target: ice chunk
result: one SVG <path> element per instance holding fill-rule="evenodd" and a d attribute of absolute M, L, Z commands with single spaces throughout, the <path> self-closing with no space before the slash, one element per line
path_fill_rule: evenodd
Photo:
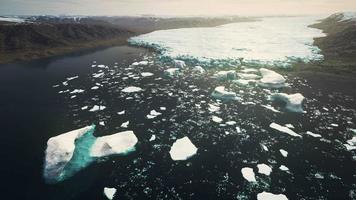
<path fill-rule="evenodd" d="M 150 141 L 154 141 L 156 138 L 157 137 L 153 134 L 149 140 Z"/>
<path fill-rule="evenodd" d="M 99 78 L 103 76 L 104 74 L 104 72 L 100 72 L 102 73 L 95 73 L 91 75 L 95 78 Z"/>
<path fill-rule="evenodd" d="M 294 129 L 295 127 L 291 124 L 285 124 L 286 127 Z"/>
<path fill-rule="evenodd" d="M 110 200 L 112 200 L 117 190 L 115 188 L 111 188 L 105 187 L 104 190 L 104 195 Z"/>
<path fill-rule="evenodd" d="M 68 172 L 65 170 L 68 166 L 73 157 L 75 150 L 77 140 L 85 135 L 89 135 L 93 133 L 95 128 L 95 124 L 91 126 L 87 126 L 83 128 L 78 129 L 50 138 L 47 142 L 47 146 L 45 154 L 44 179 L 45 178 L 47 182 L 52 183 L 58 182 L 67 178 L 73 175 L 78 169 L 74 169 L 74 171 Z"/>
<path fill-rule="evenodd" d="M 149 62 L 147 61 L 141 61 L 139 62 L 135 62 L 131 64 L 134 66 L 143 65 L 144 66 L 149 64 Z"/>
<path fill-rule="evenodd" d="M 72 94 L 82 93 L 85 91 L 82 89 L 75 89 L 69 93 Z"/>
<path fill-rule="evenodd" d="M 272 171 L 272 168 L 269 166 L 265 164 L 259 164 L 257 165 L 258 171 L 259 173 L 264 174 L 268 176 L 269 176 Z"/>
<path fill-rule="evenodd" d="M 142 91 L 142 88 L 133 86 L 128 86 L 130 87 L 127 87 L 120 91 L 127 93 L 131 93 L 138 92 Z"/>
<path fill-rule="evenodd" d="M 180 139 L 178 139 L 176 140 L 171 147 L 170 152 L 169 152 L 172 159 L 175 160 L 186 160 L 191 157 L 197 153 L 197 149 L 195 145 L 192 143 L 188 137 L 184 137 Z"/>
<path fill-rule="evenodd" d="M 322 137 L 320 134 L 316 134 L 312 132 L 308 131 L 305 133 L 313 137 L 317 137 L 316 138 Z"/>
<path fill-rule="evenodd" d="M 220 117 L 214 116 L 212 116 L 212 121 L 216 122 L 217 123 L 221 123 L 223 121 Z"/>
<path fill-rule="evenodd" d="M 259 79 L 262 78 L 258 75 L 254 74 L 250 74 L 238 73 L 238 75 L 241 79 L 250 80 Z"/>
<path fill-rule="evenodd" d="M 281 112 L 270 105 L 260 105 L 263 107 L 277 113 L 279 113 Z"/>
<path fill-rule="evenodd" d="M 246 68 L 242 70 L 241 71 L 241 72 L 246 73 L 256 73 L 259 71 L 257 69 L 251 68 Z"/>
<path fill-rule="evenodd" d="M 213 77 L 218 79 L 221 80 L 232 80 L 236 79 L 237 75 L 236 71 L 232 70 L 228 70 L 230 71 L 219 71 L 218 73 L 214 74 L 214 76 Z"/>
<path fill-rule="evenodd" d="M 141 76 L 146 77 L 153 76 L 154 74 L 150 72 L 143 72 L 142 71 Z"/>
<path fill-rule="evenodd" d="M 281 165 L 279 168 L 280 170 L 285 171 L 289 171 L 289 168 L 284 165 Z"/>
<path fill-rule="evenodd" d="M 133 151 L 135 151 L 135 145 L 137 144 L 138 140 L 133 131 L 123 131 L 125 132 L 120 132 L 115 134 L 106 136 L 98 137 L 93 145 L 91 149 L 90 155 L 93 157 L 101 157 L 113 155 L 125 155 Z"/>
<path fill-rule="evenodd" d="M 125 114 L 125 110 L 121 111 L 116 113 L 119 115 L 124 115 Z"/>
<path fill-rule="evenodd" d="M 209 104 L 209 106 L 208 110 L 211 112 L 216 112 L 220 110 L 220 107 L 213 104 Z"/>
<path fill-rule="evenodd" d="M 195 68 L 194 66 L 192 70 L 195 72 L 202 74 L 206 72 L 205 69 L 200 66 L 195 66 Z"/>
<path fill-rule="evenodd" d="M 232 81 L 233 83 L 241 86 L 245 86 L 249 84 L 256 83 L 257 81 L 252 79 L 248 80 L 240 79 L 238 80 L 234 80 Z"/>
<path fill-rule="evenodd" d="M 99 125 L 104 126 L 105 126 L 105 122 L 103 121 L 101 121 L 100 120 Z"/>
<path fill-rule="evenodd" d="M 225 123 L 228 125 L 235 125 L 236 123 L 236 121 L 229 121 Z"/>
<path fill-rule="evenodd" d="M 257 200 L 288 200 L 288 199 L 285 195 L 281 194 L 275 194 L 266 192 L 262 192 L 262 193 L 257 194 Z"/>
<path fill-rule="evenodd" d="M 90 89 L 95 90 L 99 89 L 99 87 L 98 86 L 94 86 Z"/>
<path fill-rule="evenodd" d="M 288 152 L 283 149 L 281 149 L 279 150 L 281 154 L 283 157 L 287 157 L 288 156 Z"/>
<path fill-rule="evenodd" d="M 65 78 L 67 79 L 67 81 L 73 80 L 78 78 L 80 76 L 74 76 L 72 77 Z"/>
<path fill-rule="evenodd" d="M 243 176 L 247 181 L 252 182 L 256 182 L 255 175 L 255 173 L 254 173 L 252 168 L 246 167 L 245 167 L 241 169 L 241 172 Z"/>
<path fill-rule="evenodd" d="M 158 112 L 155 110 L 151 110 L 150 113 L 150 115 L 157 116 L 161 115 L 163 113 Z"/>
<path fill-rule="evenodd" d="M 160 110 L 165 111 L 166 109 L 166 107 L 160 107 Z"/>
<path fill-rule="evenodd" d="M 226 100 L 237 100 L 239 99 L 236 94 L 237 93 L 233 92 L 226 91 L 224 86 L 219 86 L 217 87 L 216 87 L 214 91 L 213 91 L 211 95 L 213 95 L 211 96 L 217 99 Z"/>
<path fill-rule="evenodd" d="M 88 106 L 85 106 L 81 107 L 81 110 L 87 110 L 88 108 Z"/>
<path fill-rule="evenodd" d="M 170 77 L 174 77 L 178 75 L 179 73 L 179 68 L 171 68 L 164 70 L 164 75 Z"/>
<path fill-rule="evenodd" d="M 174 60 L 174 64 L 176 68 L 182 69 L 186 67 L 186 65 L 184 61 L 180 60 Z"/>
<path fill-rule="evenodd" d="M 97 106 L 99 105 L 95 105 L 88 111 L 93 112 L 100 111 L 106 109 L 106 106 L 100 106 L 102 105 Z"/>
<path fill-rule="evenodd" d="M 348 140 L 347 141 L 348 144 L 351 145 L 356 146 L 356 136 L 353 136 L 353 138 Z"/>
<path fill-rule="evenodd" d="M 298 93 L 289 95 L 284 93 L 279 93 L 275 94 L 272 94 L 271 96 L 271 100 L 277 100 L 282 101 L 286 103 L 286 109 L 292 112 L 296 112 L 303 113 L 304 111 L 302 107 L 302 103 L 304 99 L 304 97 L 302 94 Z"/>
<path fill-rule="evenodd" d="M 261 68 L 260 71 L 262 78 L 258 83 L 260 86 L 270 88 L 281 88 L 286 86 L 285 82 L 286 80 L 283 76 L 271 70 L 263 68 Z"/>
<path fill-rule="evenodd" d="M 292 130 L 284 126 L 278 125 L 280 124 L 272 123 L 270 124 L 270 128 L 272 128 L 281 132 L 286 133 L 292 136 L 297 137 L 302 137 L 302 136 L 296 133 Z"/>
<path fill-rule="evenodd" d="M 130 121 L 127 121 L 121 124 L 122 129 L 123 128 L 128 128 L 129 122 Z"/>

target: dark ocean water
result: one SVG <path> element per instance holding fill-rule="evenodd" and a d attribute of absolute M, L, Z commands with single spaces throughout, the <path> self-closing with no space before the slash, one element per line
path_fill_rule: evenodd
<path fill-rule="evenodd" d="M 3 175 L 1 187 L 5 192 L 0 199 L 104 199 L 103 187 L 114 187 L 118 190 L 115 199 L 256 199 L 257 194 L 264 191 L 284 194 L 290 199 L 352 199 L 352 193 L 356 192 L 355 169 L 355 154 L 345 149 L 343 144 L 354 135 L 350 129 L 355 128 L 355 90 L 349 84 L 355 82 L 331 81 L 311 76 L 308 80 L 293 76 L 286 76 L 290 87 L 283 89 L 282 92 L 300 92 L 307 98 L 303 106 L 308 113 L 302 114 L 290 113 L 283 110 L 283 105 L 271 103 L 267 98 L 270 92 L 256 86 L 236 86 L 227 81 L 221 81 L 211 78 L 212 72 L 202 75 L 195 74 L 188 70 L 184 71 L 176 78 L 163 77 L 163 71 L 169 63 L 162 63 L 148 50 L 123 46 L 23 63 L 0 66 L 0 110 L 2 129 L 1 137 L 2 155 L 1 169 Z M 93 164 L 66 181 L 56 184 L 46 184 L 42 176 L 44 153 L 47 141 L 50 137 L 94 123 L 97 127 L 95 136 L 109 135 L 126 129 L 119 126 L 126 121 L 130 122 L 128 129 L 133 130 L 139 141 L 135 152 L 127 156 L 115 156 Z M 187 135 L 198 148 L 198 154 L 185 161 L 173 161 L 169 154 L 170 147 L 175 140 Z M 220 102 L 213 99 L 210 94 L 218 85 L 223 85 L 238 93 L 242 101 Z M 293 124 L 295 131 L 304 137 L 295 138 L 269 128 L 271 122 L 282 124 Z M 251 167 L 255 171 L 257 183 L 252 185 L 242 178 L 241 171 L 242 167 Z M 261 163 L 269 164 L 273 170 L 270 176 L 259 174 L 256 166 Z M 105 105 L 105 110 L 93 113 L 81 109 L 82 106 Z M 212 115 L 218 116 L 225 121 L 236 121 L 236 125 L 230 126 L 216 123 L 211 120 Z M 143 91 L 129 94 L 120 91 L 128 86 L 142 87 Z M 72 94 L 58 92 L 83 88 L 85 92 L 71 99 Z M 133 61 L 150 60 L 149 66 L 129 66 Z M 163 113 L 154 119 L 146 119 L 152 109 Z M 283 113 L 275 113 L 261 106 L 271 104 Z M 209 112 L 209 104 L 214 104 L 220 107 L 220 112 Z M 305 135 L 306 130 L 322 135 L 322 139 Z M 80 76 L 68 82 L 68 87 L 62 84 L 66 77 Z M 286 149 L 289 153 L 286 159 L 279 153 L 279 149 Z M 108 68 L 91 67 L 94 62 L 108 66 Z M 104 77 L 93 78 L 93 73 L 104 72 Z M 139 76 L 143 71 L 155 74 L 150 77 Z M 89 89 L 97 83 L 104 85 L 97 90 Z M 278 169 L 283 164 L 289 168 L 289 173 Z M 156 135 L 156 140 L 150 141 L 152 134 Z M 116 114 L 122 110 L 126 111 L 124 115 Z M 100 121 L 105 121 L 105 126 L 98 125 Z M 161 111 L 159 107 L 166 107 L 166 111 Z M 267 147 L 269 151 L 264 150 L 263 145 Z"/>

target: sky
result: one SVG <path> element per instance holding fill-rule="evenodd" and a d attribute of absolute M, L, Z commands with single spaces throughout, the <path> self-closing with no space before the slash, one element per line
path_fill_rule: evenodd
<path fill-rule="evenodd" d="M 245 16 L 268 15 L 282 15 L 317 14 L 329 14 L 344 11 L 356 11 L 356 0 L 0 0 L 0 15 L 41 15 L 45 14 L 56 15 L 140 15 L 149 14 L 147 15 L 171 16 L 214 15 L 241 15 Z"/>

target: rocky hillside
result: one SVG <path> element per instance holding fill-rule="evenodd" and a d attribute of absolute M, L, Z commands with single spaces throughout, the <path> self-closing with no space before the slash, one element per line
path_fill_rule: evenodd
<path fill-rule="evenodd" d="M 356 14 L 350 13 L 337 13 L 325 19 L 320 21 L 320 23 L 312 25 L 312 27 L 322 29 L 328 36 L 321 38 L 315 38 L 315 44 L 322 50 L 326 60 L 356 60 Z"/>

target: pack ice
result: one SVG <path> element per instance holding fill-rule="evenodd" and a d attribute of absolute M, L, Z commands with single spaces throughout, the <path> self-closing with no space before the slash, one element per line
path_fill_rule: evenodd
<path fill-rule="evenodd" d="M 83 128 L 78 129 L 53 137 L 48 140 L 45 155 L 44 177 L 47 183 L 56 183 L 65 180 L 69 178 L 82 169 L 86 167 L 99 158 L 116 154 L 117 155 L 125 155 L 135 150 L 135 146 L 137 142 L 137 139 L 135 135 L 132 131 L 126 131 L 107 136 L 99 137 L 94 137 L 93 134 L 95 129 L 95 125 L 91 125 Z"/>
<path fill-rule="evenodd" d="M 171 147 L 170 154 L 171 158 L 174 160 L 186 160 L 196 154 L 197 150 L 196 146 L 192 143 L 188 137 L 184 137 L 180 139 L 178 139 L 176 140 Z"/>
<path fill-rule="evenodd" d="M 305 112 L 302 107 L 302 103 L 304 100 L 305 99 L 303 95 L 299 93 L 289 95 L 285 93 L 275 93 L 277 94 L 272 94 L 270 98 L 273 100 L 282 101 L 286 103 L 286 109 L 292 112 L 302 113 Z"/>

